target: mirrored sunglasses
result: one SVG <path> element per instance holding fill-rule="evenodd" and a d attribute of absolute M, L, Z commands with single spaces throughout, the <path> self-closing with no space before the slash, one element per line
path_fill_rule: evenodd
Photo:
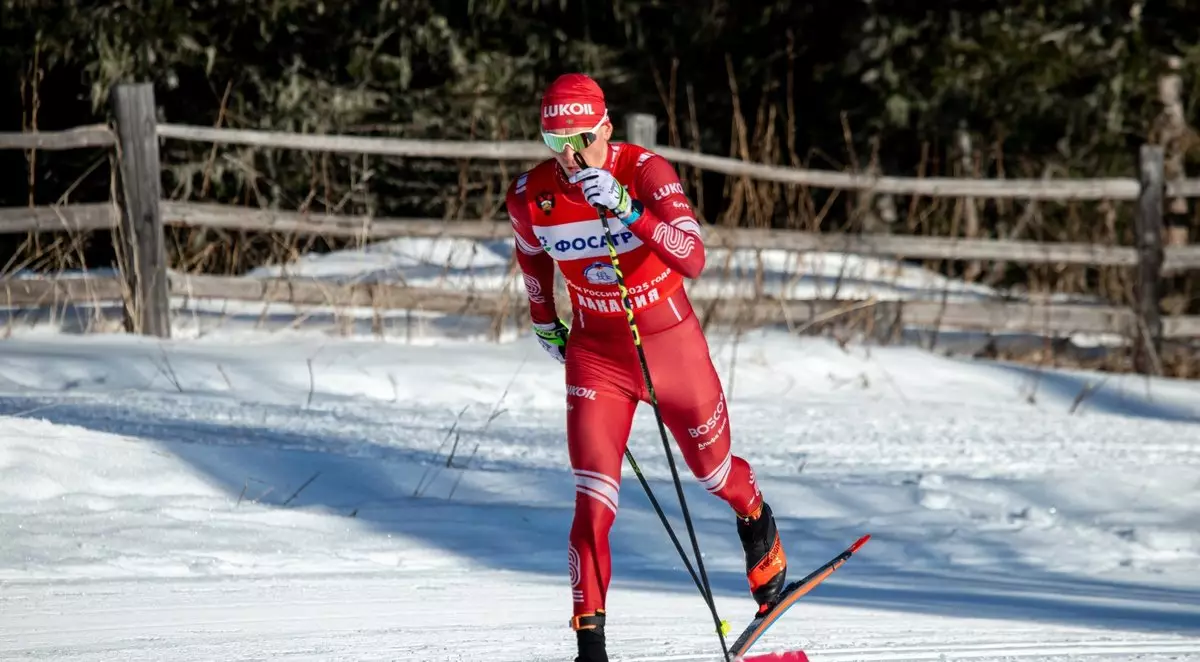
<path fill-rule="evenodd" d="M 552 150 L 557 153 L 562 153 L 569 144 L 577 152 L 582 150 L 596 140 L 598 131 L 608 118 L 607 112 L 593 128 L 569 135 L 558 134 L 542 131 L 543 142 Z"/>

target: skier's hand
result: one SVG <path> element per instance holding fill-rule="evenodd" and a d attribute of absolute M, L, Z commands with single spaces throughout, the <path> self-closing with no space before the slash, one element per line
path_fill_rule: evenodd
<path fill-rule="evenodd" d="M 536 336 L 539 343 L 546 352 L 561 363 L 566 364 L 566 345 L 570 331 L 560 319 L 552 323 L 541 324 L 537 323 L 532 324 Z"/>
<path fill-rule="evenodd" d="M 591 205 L 611 210 L 617 217 L 628 224 L 637 219 L 631 216 L 635 210 L 633 200 L 630 196 L 626 187 L 619 182 L 609 171 L 601 168 L 589 167 L 578 171 L 569 178 L 570 183 L 581 183 L 583 195 Z"/>

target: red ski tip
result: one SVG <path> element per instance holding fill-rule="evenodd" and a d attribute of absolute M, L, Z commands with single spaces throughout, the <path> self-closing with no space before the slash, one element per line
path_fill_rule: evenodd
<path fill-rule="evenodd" d="M 866 534 L 853 544 L 848 550 L 851 554 L 855 552 L 867 542 L 871 538 L 870 534 Z"/>
<path fill-rule="evenodd" d="M 787 652 L 782 652 L 759 655 L 738 659 L 742 662 L 809 662 L 809 659 L 803 651 L 789 651 Z"/>

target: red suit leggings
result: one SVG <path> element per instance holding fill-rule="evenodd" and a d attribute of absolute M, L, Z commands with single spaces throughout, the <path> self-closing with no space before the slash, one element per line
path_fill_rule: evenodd
<path fill-rule="evenodd" d="M 609 533 L 618 510 L 622 463 L 636 407 L 650 399 L 625 315 L 602 317 L 590 311 L 577 309 L 573 317 L 566 364 L 568 448 L 576 484 L 575 508 L 568 553 L 575 616 L 603 610 L 611 573 Z M 638 314 L 636 319 L 662 417 L 691 473 L 711 493 L 725 501 L 739 515 L 750 515 L 762 500 L 749 463 L 731 453 L 730 428 L 727 404 L 700 325 L 682 288 L 670 298 Z"/>

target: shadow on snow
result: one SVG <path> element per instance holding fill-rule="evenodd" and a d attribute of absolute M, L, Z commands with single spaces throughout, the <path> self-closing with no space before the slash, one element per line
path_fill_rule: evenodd
<path fill-rule="evenodd" d="M 576 490 L 564 462 L 561 469 L 532 469 L 521 460 L 471 458 L 469 469 L 445 468 L 447 447 L 438 451 L 414 450 L 411 446 L 436 447 L 451 423 L 431 423 L 429 415 L 397 408 L 388 417 L 350 401 L 329 400 L 307 411 L 288 406 L 237 403 L 192 395 L 187 400 L 169 395 L 140 395 L 120 403 L 68 396 L 0 397 L 0 415 L 28 415 L 57 423 L 150 440 L 187 462 L 234 499 L 246 498 L 268 507 L 313 509 L 366 522 L 377 530 L 416 540 L 464 558 L 464 574 L 481 567 L 538 573 L 563 578 L 563 591 L 568 591 L 565 547 Z M 891 541 L 877 532 L 871 544 L 804 601 L 868 608 L 1200 634 L 1200 592 L 1102 581 L 1052 573 L 1014 560 L 1006 572 L 952 567 L 934 571 L 917 567 L 939 558 L 919 540 Z M 612 540 L 615 592 L 626 583 L 694 594 L 698 593 L 636 479 L 627 475 Z M 752 613 L 732 517 L 725 506 L 698 487 L 677 457 L 714 594 L 743 613 L 722 613 L 735 624 Z M 780 517 L 779 526 L 789 545 L 790 579 L 798 578 L 836 554 L 862 533 L 843 522 Z M 672 484 L 653 480 L 653 489 L 690 557 L 691 548 Z M 559 432 L 510 426 L 495 436 L 536 435 L 553 445 Z M 1137 414 L 1101 397 L 1092 406 Z M 468 462 L 469 438 L 458 451 L 457 468 Z M 419 483 L 425 483 L 420 496 L 413 496 Z M 999 546 L 978 539 L 970 544 Z M 1042 375 L 1053 388 L 1055 377 Z"/>

